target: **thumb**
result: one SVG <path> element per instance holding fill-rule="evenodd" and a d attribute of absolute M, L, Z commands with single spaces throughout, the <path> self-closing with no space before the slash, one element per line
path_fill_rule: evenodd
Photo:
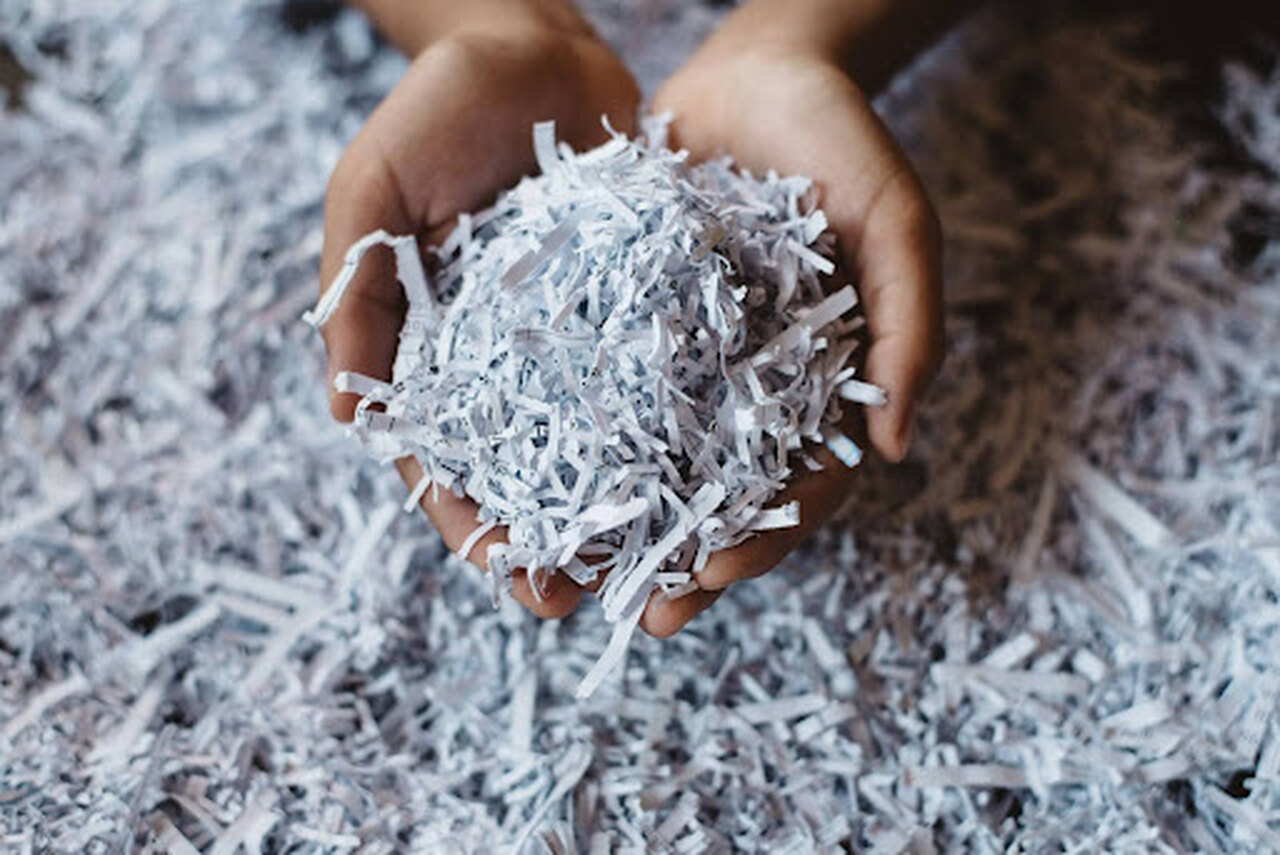
<path fill-rule="evenodd" d="M 895 463 L 906 455 L 913 430 L 916 402 L 940 367 L 944 352 L 944 338 L 941 269 L 942 238 L 938 219 L 914 176 L 904 162 L 903 169 L 886 185 L 867 217 L 849 263 L 860 272 L 860 289 L 871 339 L 865 370 L 867 380 L 886 390 L 887 406 L 867 410 L 867 427 L 870 441 L 881 455 Z"/>
<path fill-rule="evenodd" d="M 389 381 L 407 303 L 395 275 L 391 251 L 379 248 L 366 255 L 339 304 L 321 330 L 326 345 L 331 410 L 336 420 L 351 421 L 359 396 L 349 393 L 340 393 L 333 389 L 333 378 L 342 371 L 352 371 Z M 326 291 L 342 268 L 346 250 L 363 236 L 380 228 L 397 235 L 412 232 L 393 173 L 379 157 L 366 157 L 358 139 L 337 166 L 326 190 L 320 288 Z"/>

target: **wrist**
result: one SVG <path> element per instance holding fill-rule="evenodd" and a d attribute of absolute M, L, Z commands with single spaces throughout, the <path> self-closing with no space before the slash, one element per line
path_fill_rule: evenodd
<path fill-rule="evenodd" d="M 713 51 L 764 53 L 775 57 L 804 58 L 822 61 L 841 68 L 865 91 L 874 92 L 949 26 L 977 4 L 978 0 L 750 0 L 729 16 L 706 44 Z"/>
<path fill-rule="evenodd" d="M 705 45 L 714 52 L 736 53 L 748 52 L 797 57 L 836 59 L 844 54 L 883 4 L 882 0 L 863 0 L 859 2 L 844 0 L 749 0 L 728 16 Z"/>
<path fill-rule="evenodd" d="M 595 37 L 590 27 L 569 2 L 562 0 L 468 0 L 464 3 L 449 0 L 348 0 L 352 5 L 364 12 L 379 32 L 411 59 L 441 39 L 474 35 L 516 39 L 556 37 Z"/>

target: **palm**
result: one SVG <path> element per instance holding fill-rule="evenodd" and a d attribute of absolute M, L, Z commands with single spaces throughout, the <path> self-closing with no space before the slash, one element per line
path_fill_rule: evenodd
<path fill-rule="evenodd" d="M 898 175 L 910 175 L 906 161 L 852 82 L 838 68 L 810 59 L 777 58 L 771 61 L 742 58 L 716 60 L 714 72 L 695 61 L 670 80 L 657 94 L 654 109 L 673 112 L 677 141 L 698 157 L 727 153 L 741 166 L 758 171 L 769 170 L 812 177 L 822 187 L 822 205 L 833 222 L 854 224 L 863 222 L 879 190 Z"/>
<path fill-rule="evenodd" d="M 934 213 L 908 163 L 857 87 L 839 68 L 817 58 L 801 55 L 724 53 L 708 47 L 665 84 L 655 98 L 654 109 L 673 113 L 673 138 L 698 158 L 728 154 L 741 166 L 754 170 L 806 175 L 815 180 L 821 204 L 837 236 L 841 273 L 858 284 L 873 341 L 865 365 L 866 378 L 888 390 L 889 406 L 868 413 L 867 429 L 872 445 L 885 457 L 898 461 L 906 451 L 914 402 L 941 358 L 940 233 Z M 800 501 L 802 523 L 794 529 L 767 533 L 713 556 L 698 580 L 703 590 L 674 601 L 651 603 L 641 624 L 652 633 L 666 636 L 711 604 L 729 583 L 766 573 L 837 508 L 848 491 L 851 473 L 824 449 L 818 450 L 825 469 L 800 477 L 780 499 Z"/>

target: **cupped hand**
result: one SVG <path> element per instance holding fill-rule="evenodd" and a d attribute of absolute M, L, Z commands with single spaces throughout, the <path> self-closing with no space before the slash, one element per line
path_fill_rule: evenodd
<path fill-rule="evenodd" d="M 894 463 L 904 457 L 910 440 L 915 402 L 939 366 L 943 353 L 939 223 L 910 165 L 857 86 L 839 66 L 819 54 L 775 44 L 746 47 L 713 39 L 657 92 L 653 111 L 672 113 L 673 146 L 686 147 L 695 159 L 730 154 L 738 165 L 761 174 L 768 170 L 814 178 L 822 207 L 837 237 L 839 285 L 852 280 L 860 295 L 871 338 L 863 378 L 887 391 L 888 405 L 866 412 L 866 430 L 873 448 Z M 817 450 L 824 470 L 801 475 L 778 501 L 799 500 L 802 518 L 799 527 L 768 532 L 712 556 L 698 580 L 701 590 L 673 600 L 652 597 L 640 625 L 653 635 L 669 636 L 710 605 L 729 584 L 768 572 L 839 507 L 849 490 L 853 473 L 825 449 Z"/>
<path fill-rule="evenodd" d="M 432 43 L 412 63 L 401 81 L 377 108 L 341 158 L 329 182 L 325 200 L 321 287 L 327 287 L 341 267 L 346 249 L 373 230 L 416 235 L 423 246 L 440 242 L 459 214 L 480 209 L 535 168 L 530 129 L 536 121 L 555 120 L 557 135 L 581 150 L 606 140 L 602 114 L 619 130 L 629 131 L 634 123 L 639 92 L 626 69 L 607 47 L 586 31 L 539 30 L 511 26 L 447 36 Z M 324 329 L 333 415 L 341 421 L 351 421 L 358 396 L 332 391 L 332 378 L 343 370 L 389 380 L 406 306 L 389 253 L 371 253 Z M 421 504 L 448 547 L 456 552 L 477 524 L 475 503 L 443 491 L 427 493 Z M 575 606 L 581 591 L 563 574 L 554 574 L 538 597 L 523 572 L 517 572 L 512 591 L 517 600 L 542 617 L 563 616 Z M 486 548 L 505 534 L 496 528 L 466 555 L 483 569 Z M 415 460 L 406 457 L 397 464 L 407 483 L 416 484 L 423 474 Z"/>

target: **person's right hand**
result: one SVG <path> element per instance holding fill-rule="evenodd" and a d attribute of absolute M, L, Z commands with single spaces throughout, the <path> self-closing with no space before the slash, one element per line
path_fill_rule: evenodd
<path fill-rule="evenodd" d="M 618 131 L 632 132 L 639 95 L 632 77 L 613 53 L 586 28 L 556 29 L 499 21 L 484 30 L 471 29 L 435 40 L 415 58 L 404 77 L 369 119 L 339 161 L 326 191 L 320 287 L 327 288 L 341 267 L 346 250 L 363 235 L 381 228 L 392 234 L 415 234 L 423 246 L 441 241 L 459 214 L 485 207 L 501 192 L 535 169 L 531 133 L 535 121 L 555 120 L 557 136 L 581 151 L 607 139 L 600 118 L 605 114 Z M 345 370 L 389 380 L 406 306 L 388 251 L 371 252 L 324 329 L 332 412 L 340 421 L 351 421 L 358 396 L 333 391 L 332 377 Z M 437 499 L 429 490 L 421 504 L 448 547 L 455 552 L 477 524 L 475 503 L 441 490 Z M 540 617 L 560 617 L 574 609 L 581 591 L 566 575 L 554 573 L 541 598 L 535 596 L 523 571 L 515 573 L 513 596 Z M 466 555 L 483 569 L 487 547 L 505 535 L 495 528 Z M 406 457 L 397 464 L 407 483 L 415 485 L 423 473 L 415 460 Z"/>
<path fill-rule="evenodd" d="M 813 178 L 821 206 L 836 236 L 840 278 L 830 283 L 834 287 L 856 280 L 870 333 L 864 378 L 888 392 L 888 405 L 865 411 L 869 441 L 882 457 L 895 463 L 904 457 L 910 439 L 915 403 L 938 368 L 944 353 L 941 269 L 941 231 L 935 212 L 908 161 L 846 70 L 819 49 L 780 42 L 767 16 L 763 20 L 723 29 L 661 87 L 655 97 L 655 109 L 672 113 L 671 137 L 697 159 L 730 154 L 736 164 L 762 174 L 769 170 Z M 735 547 L 713 554 L 696 579 L 701 589 L 678 599 L 652 598 L 639 625 L 656 636 L 670 635 L 712 604 L 729 584 L 767 573 L 835 511 L 854 487 L 856 475 L 825 448 L 812 452 L 824 469 L 798 475 L 776 501 L 798 500 L 801 520 L 795 527 L 760 533 Z"/>

